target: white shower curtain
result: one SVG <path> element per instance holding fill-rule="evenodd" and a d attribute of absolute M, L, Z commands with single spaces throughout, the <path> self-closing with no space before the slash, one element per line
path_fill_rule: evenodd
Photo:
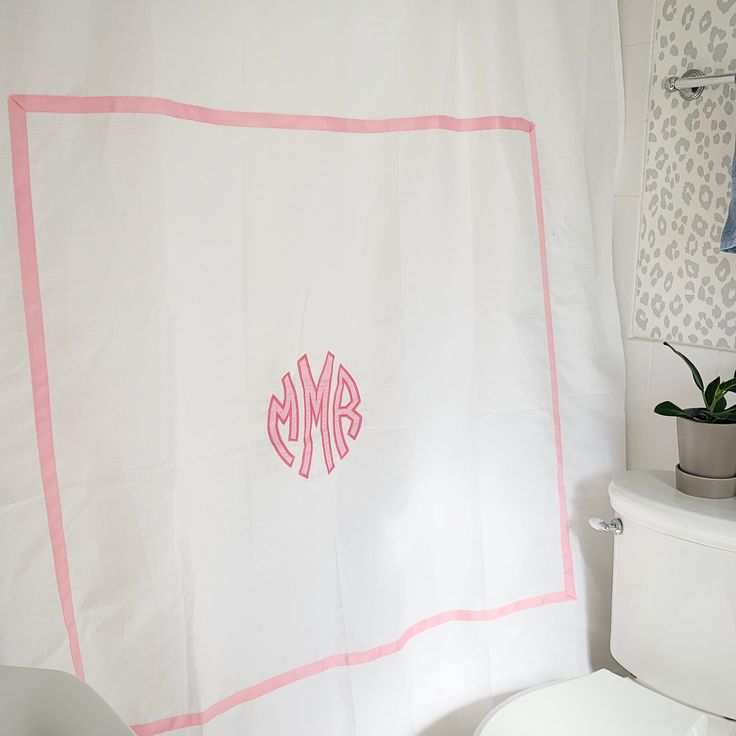
<path fill-rule="evenodd" d="M 622 117 L 616 3 L 567 0 L 289 2 L 276 0 L 201 3 L 46 0 L 32 4 L 4 0 L 0 17 L 0 78 L 10 113 L 1 135 L 0 462 L 0 663 L 65 668 L 95 686 L 140 736 L 260 734 L 467 734 L 496 699 L 528 685 L 587 672 L 606 645 L 607 547 L 584 534 L 587 512 L 605 513 L 605 481 L 622 463 L 622 372 L 610 253 L 613 179 Z"/>

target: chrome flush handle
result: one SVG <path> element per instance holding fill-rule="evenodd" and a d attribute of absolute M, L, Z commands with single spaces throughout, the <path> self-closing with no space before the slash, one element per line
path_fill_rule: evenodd
<path fill-rule="evenodd" d="M 623 525 L 620 518 L 613 518 L 609 523 L 600 518 L 595 517 L 590 519 L 589 518 L 589 523 L 592 528 L 598 531 L 609 532 L 615 535 L 620 535 L 623 531 Z"/>

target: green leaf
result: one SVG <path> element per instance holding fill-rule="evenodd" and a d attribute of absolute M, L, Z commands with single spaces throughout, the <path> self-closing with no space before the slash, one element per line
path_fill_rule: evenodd
<path fill-rule="evenodd" d="M 724 382 L 720 386 L 720 392 L 723 394 L 730 392 L 736 392 L 736 378 Z"/>
<path fill-rule="evenodd" d="M 695 418 L 692 417 L 682 409 L 670 401 L 664 401 L 655 406 L 654 412 L 660 415 L 667 416 L 672 416 L 690 418 Z"/>
<path fill-rule="evenodd" d="M 708 416 L 710 417 L 711 421 L 717 422 L 723 424 L 736 424 L 736 412 L 725 411 L 727 412 L 707 412 Z"/>
<path fill-rule="evenodd" d="M 726 399 L 723 399 L 715 410 L 706 412 L 715 421 L 722 423 L 736 423 L 736 404 L 730 407 L 721 408 Z"/>
<path fill-rule="evenodd" d="M 709 409 L 713 403 L 716 396 L 717 391 L 721 385 L 721 380 L 720 376 L 711 381 L 706 388 L 704 395 L 706 405 Z M 724 393 L 723 391 L 720 393 Z"/>
<path fill-rule="evenodd" d="M 713 411 L 717 413 L 725 411 L 727 406 L 727 400 L 725 397 L 721 397 L 714 407 L 713 406 Z"/>
<path fill-rule="evenodd" d="M 667 342 L 662 343 L 673 351 L 677 355 L 688 365 L 692 374 L 695 384 L 702 393 L 704 390 L 704 382 L 698 370 L 690 359 Z"/>

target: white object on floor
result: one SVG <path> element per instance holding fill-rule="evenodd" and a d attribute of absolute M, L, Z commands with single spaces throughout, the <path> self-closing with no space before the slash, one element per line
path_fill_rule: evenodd
<path fill-rule="evenodd" d="M 590 675 L 536 689 L 512 699 L 488 716 L 478 729 L 475 736 L 528 736 L 542 733 L 546 736 L 651 736 L 735 736 L 736 723 L 710 715 L 681 704 L 644 687 L 633 680 L 616 675 L 606 670 L 600 670 Z"/>
<path fill-rule="evenodd" d="M 54 670 L 18 667 L 0 666 L 0 712 L 2 719 L 0 726 L 0 736 L 131 736 L 132 732 L 120 719 L 112 709 L 93 689 L 72 675 Z"/>

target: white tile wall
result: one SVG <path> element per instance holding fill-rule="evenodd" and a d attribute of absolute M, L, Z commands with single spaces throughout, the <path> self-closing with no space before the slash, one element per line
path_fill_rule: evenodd
<path fill-rule="evenodd" d="M 684 404 L 697 403 L 698 395 L 688 370 L 674 354 L 658 343 L 631 339 L 633 283 L 638 241 L 638 232 L 643 184 L 643 155 L 645 142 L 653 31 L 657 0 L 618 0 L 623 58 L 626 116 L 623 152 L 614 204 L 614 267 L 624 341 L 627 380 L 626 405 L 627 462 L 630 468 L 673 469 L 677 457 L 675 424 L 673 420 L 655 415 L 651 408 L 660 401 L 669 400 Z M 705 377 L 732 376 L 736 368 L 736 353 L 688 346 L 684 350 L 700 368 Z"/>
<path fill-rule="evenodd" d="M 615 189 L 615 195 L 640 197 L 642 192 L 644 159 L 646 132 L 646 121 L 631 121 L 627 119 L 625 124 L 623 148 L 618 177 Z M 624 58 L 629 54 L 630 50 L 637 47 L 625 47 L 623 50 Z"/>
<path fill-rule="evenodd" d="M 640 196 L 616 196 L 614 200 L 613 227 L 614 254 L 614 274 L 618 299 L 622 329 L 624 337 L 628 337 L 631 330 L 636 270 L 636 246 L 638 239 L 641 200 Z"/>
<path fill-rule="evenodd" d="M 648 41 L 624 46 L 623 60 L 623 70 L 626 112 L 626 119 L 630 122 L 645 122 L 647 117 L 647 106 L 649 94 L 649 73 L 651 57 L 651 45 Z M 650 3 L 639 1 L 640 5 L 645 6 Z"/>
<path fill-rule="evenodd" d="M 651 43 L 652 37 L 653 21 L 655 10 L 655 0 L 619 0 L 619 11 L 622 46 L 628 46 L 645 43 Z"/>

